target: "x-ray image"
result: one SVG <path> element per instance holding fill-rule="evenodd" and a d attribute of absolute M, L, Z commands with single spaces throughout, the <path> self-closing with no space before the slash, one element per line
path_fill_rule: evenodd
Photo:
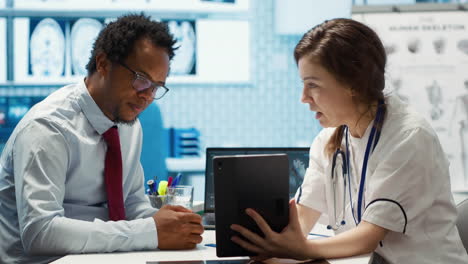
<path fill-rule="evenodd" d="M 166 22 L 168 25 L 170 31 L 174 36 L 177 42 L 176 45 L 179 48 L 175 51 L 175 55 L 171 63 L 171 75 L 192 75 L 196 74 L 196 36 L 195 21 L 187 20 L 171 20 Z"/>
<path fill-rule="evenodd" d="M 459 41 L 458 40 L 457 47 L 459 50 L 467 55 L 468 55 L 468 39 L 464 39 Z"/>
<path fill-rule="evenodd" d="M 61 81 L 74 81 L 76 77 L 81 77 L 87 75 L 86 66 L 90 58 L 92 47 L 96 38 L 103 26 L 104 19 L 48 17 L 46 18 L 38 17 L 31 17 L 29 18 L 15 18 L 14 24 L 15 32 L 15 79 L 23 81 L 26 80 L 32 80 L 40 82 Z"/>
<path fill-rule="evenodd" d="M 308 160 L 307 157 L 301 156 L 297 157 L 289 157 L 292 158 L 292 167 L 290 163 L 290 179 L 289 177 L 290 194 L 291 198 L 295 194 L 298 188 L 302 183 L 306 172 L 306 168 L 308 164 Z"/>
<path fill-rule="evenodd" d="M 426 91 L 429 98 L 429 101 L 431 105 L 432 106 L 430 115 L 432 120 L 439 120 L 443 114 L 443 109 L 441 108 L 442 98 L 442 93 L 441 88 L 437 81 L 435 79 L 432 84 L 426 87 Z"/>
<path fill-rule="evenodd" d="M 29 74 L 38 77 L 57 77 L 64 76 L 65 60 L 65 47 L 64 22 L 49 18 L 30 18 L 30 33 L 29 56 Z"/>
<path fill-rule="evenodd" d="M 87 18 L 81 18 L 72 25 L 70 37 L 71 37 L 71 51 L 72 73 L 74 75 L 78 75 L 85 76 L 87 73 L 86 66 L 90 58 L 91 54 L 92 47 L 95 40 L 101 30 L 103 26 L 101 22 L 95 19 Z"/>

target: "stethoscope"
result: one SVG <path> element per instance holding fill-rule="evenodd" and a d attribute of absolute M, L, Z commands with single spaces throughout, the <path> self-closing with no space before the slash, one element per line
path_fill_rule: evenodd
<path fill-rule="evenodd" d="M 349 138 L 349 130 L 347 126 L 343 126 L 345 138 L 346 153 L 339 148 L 334 153 L 332 159 L 331 177 L 333 201 L 334 219 L 327 225 L 327 229 L 337 230 L 342 226 L 346 225 L 345 217 L 346 203 L 345 205 L 346 197 L 346 186 L 348 186 L 349 199 L 353 218 L 356 226 L 360 223 L 362 214 L 362 208 L 368 160 L 371 153 L 375 148 L 379 140 L 383 123 L 383 117 L 385 112 L 383 106 L 383 100 L 379 100 L 377 113 L 368 140 L 364 157 L 358 193 L 357 207 L 357 211 L 356 215 L 353 207 L 353 203 L 351 191 L 351 175 L 349 156 L 350 158 L 348 136 Z M 341 169 L 343 181 L 343 198 L 342 217 L 339 221 L 337 218 L 337 200 L 338 176 L 335 169 L 336 169 L 337 165 L 341 159 Z"/>
<path fill-rule="evenodd" d="M 345 205 L 346 197 L 347 196 L 343 195 L 343 200 L 342 217 L 341 221 L 338 222 L 336 218 L 337 214 L 337 203 L 338 197 L 337 199 L 336 191 L 338 187 L 338 176 L 335 169 L 336 169 L 337 160 L 341 160 L 341 170 L 343 178 L 343 194 L 345 194 L 346 190 L 348 170 L 349 166 L 347 165 L 346 156 L 344 152 L 339 148 L 335 152 L 332 159 L 332 164 L 331 177 L 333 197 L 333 204 L 334 214 L 335 220 L 333 225 L 329 224 L 326 229 L 338 230 L 339 227 L 346 224 L 345 217 Z M 345 128 L 347 132 L 347 127 L 345 127 Z"/>

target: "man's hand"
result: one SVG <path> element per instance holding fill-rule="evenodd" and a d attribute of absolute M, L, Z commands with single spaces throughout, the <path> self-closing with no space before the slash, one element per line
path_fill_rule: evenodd
<path fill-rule="evenodd" d="M 194 213 L 190 210 L 180 206 L 164 205 L 158 212 L 153 215 L 156 224 L 158 237 L 158 249 L 191 249 L 196 247 L 196 244 L 201 243 L 202 239 L 201 234 L 205 231 L 201 223 L 202 220 L 200 215 Z"/>

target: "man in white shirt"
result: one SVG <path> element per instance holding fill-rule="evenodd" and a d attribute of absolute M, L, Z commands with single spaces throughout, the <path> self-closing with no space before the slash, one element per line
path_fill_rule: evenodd
<path fill-rule="evenodd" d="M 0 263 L 47 263 L 65 254 L 141 250 L 194 248 L 202 239 L 203 229 L 200 216 L 180 206 L 166 206 L 159 210 L 152 208 L 144 194 L 143 171 L 139 161 L 142 143 L 142 130 L 137 117 L 153 100 L 161 98 L 168 90 L 164 84 L 169 71 L 169 63 L 173 56 L 175 41 L 164 24 L 152 21 L 142 14 L 124 16 L 106 26 L 100 33 L 94 45 L 90 61 L 87 66 L 88 76 L 81 82 L 61 88 L 33 107 L 16 127 L 6 145 L 0 159 Z M 111 145 L 105 136 L 109 131 L 113 131 L 120 155 L 110 154 Z M 118 161 L 111 159 L 109 155 L 122 158 Z"/>

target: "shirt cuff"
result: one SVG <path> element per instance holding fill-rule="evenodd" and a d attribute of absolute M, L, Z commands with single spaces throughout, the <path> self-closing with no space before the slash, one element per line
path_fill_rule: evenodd
<path fill-rule="evenodd" d="M 132 228 L 134 232 L 134 239 L 133 239 L 136 248 L 140 248 L 144 250 L 152 250 L 157 249 L 158 245 L 158 241 L 157 237 L 158 237 L 156 226 L 156 224 L 153 218 L 149 217 L 150 218 L 139 219 L 131 221 L 136 223 Z"/>
<path fill-rule="evenodd" d="M 363 220 L 376 225 L 395 232 L 404 233 L 406 232 L 407 222 L 407 217 L 406 213 L 401 205 L 397 202 L 393 200 L 387 199 L 376 199 L 368 204 L 365 210 L 364 214 L 362 218 Z"/>

